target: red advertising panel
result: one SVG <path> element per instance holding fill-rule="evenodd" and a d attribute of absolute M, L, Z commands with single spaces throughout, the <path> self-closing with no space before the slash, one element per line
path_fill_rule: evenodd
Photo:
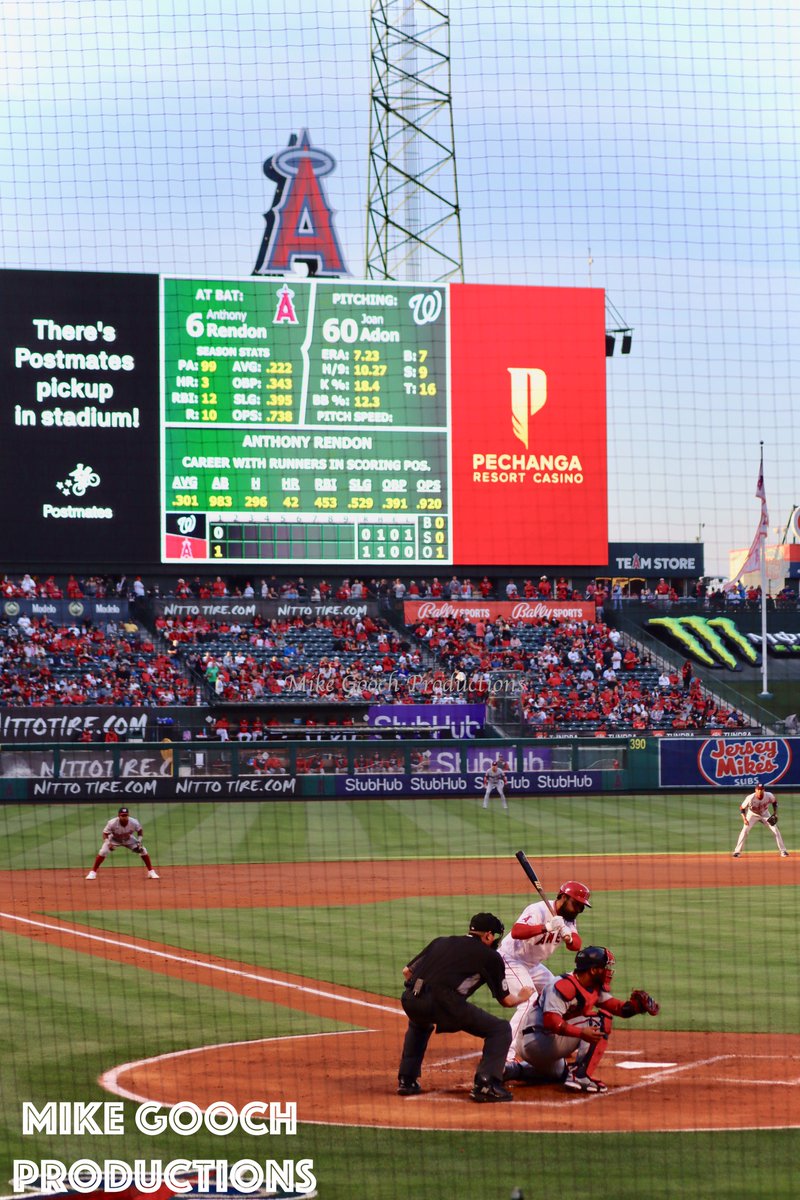
<path fill-rule="evenodd" d="M 479 599 L 463 600 L 424 599 L 416 601 L 404 601 L 404 623 L 411 624 L 422 619 L 463 618 L 471 622 L 476 620 L 493 621 L 501 618 L 512 623 L 518 622 L 531 623 L 543 620 L 594 622 L 596 615 L 596 607 L 594 601 L 548 601 L 532 600 L 498 601 Z"/>
<path fill-rule="evenodd" d="M 599 289 L 539 288 L 515 286 L 451 285 L 452 483 L 454 521 L 454 559 L 455 563 L 581 565 L 606 563 L 608 552 L 604 292 Z"/>

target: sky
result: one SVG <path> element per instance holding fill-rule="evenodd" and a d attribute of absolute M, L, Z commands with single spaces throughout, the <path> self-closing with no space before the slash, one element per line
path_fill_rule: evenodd
<path fill-rule="evenodd" d="M 800 98 L 793 64 L 800 60 L 800 18 L 794 4 L 735 0 L 530 0 L 450 3 L 453 116 L 466 281 L 603 288 L 635 339 L 630 356 L 607 359 L 610 541 L 704 541 L 707 573 L 728 575 L 728 550 L 748 546 L 758 526 L 757 475 L 762 441 L 772 541 L 778 540 L 800 495 L 797 378 L 800 365 L 800 170 L 796 143 Z M 303 127 L 339 164 L 324 182 L 346 261 L 355 279 L 364 275 L 370 104 L 370 0 L 38 0 L 35 5 L 4 0 L 0 14 L 0 268 L 250 275 L 274 192 L 261 164 Z"/>

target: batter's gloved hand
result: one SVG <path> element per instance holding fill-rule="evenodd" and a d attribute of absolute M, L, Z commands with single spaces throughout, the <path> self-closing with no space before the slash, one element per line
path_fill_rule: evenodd
<path fill-rule="evenodd" d="M 552 916 L 549 916 L 545 923 L 545 927 L 548 933 L 560 933 L 563 935 L 565 927 L 565 920 L 561 916 L 556 915 Z"/>
<path fill-rule="evenodd" d="M 771 826 L 776 826 L 778 823 L 778 819 L 777 814 L 771 814 L 767 819 L 767 824 Z"/>
<path fill-rule="evenodd" d="M 661 1006 L 645 991 L 640 989 L 636 989 L 631 992 L 629 1002 L 637 1014 L 647 1013 L 652 1016 L 658 1015 Z"/>

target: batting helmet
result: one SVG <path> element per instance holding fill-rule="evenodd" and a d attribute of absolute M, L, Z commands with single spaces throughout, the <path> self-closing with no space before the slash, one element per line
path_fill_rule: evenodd
<path fill-rule="evenodd" d="M 592 908 L 589 899 L 591 893 L 589 888 L 582 883 L 574 880 L 569 880 L 562 884 L 559 890 L 559 894 L 567 895 L 582 904 L 588 908 Z"/>
<path fill-rule="evenodd" d="M 580 972 L 600 968 L 604 970 L 603 982 L 604 987 L 608 988 L 613 977 L 615 966 L 615 959 L 613 953 L 605 947 L 588 946 L 583 948 L 577 953 L 575 961 L 575 971 Z"/>
<path fill-rule="evenodd" d="M 470 921 L 469 933 L 480 933 L 489 932 L 493 934 L 498 938 L 502 938 L 504 931 L 504 925 L 497 917 L 490 913 L 486 912 L 474 914 Z"/>

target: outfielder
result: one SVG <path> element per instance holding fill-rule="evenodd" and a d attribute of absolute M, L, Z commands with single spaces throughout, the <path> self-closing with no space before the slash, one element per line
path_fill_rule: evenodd
<path fill-rule="evenodd" d="M 743 824 L 732 856 L 738 858 L 742 851 L 746 840 L 755 824 L 760 823 L 769 828 L 774 835 L 781 857 L 788 857 L 788 852 L 784 843 L 778 826 L 777 801 L 773 793 L 766 791 L 763 783 L 758 783 L 753 792 L 748 795 L 740 806 Z M 771 806 L 773 812 L 768 816 L 768 811 Z"/>
<path fill-rule="evenodd" d="M 139 821 L 130 816 L 128 807 L 120 807 L 117 816 L 108 821 L 103 830 L 103 841 L 90 872 L 86 876 L 87 881 L 97 879 L 97 872 L 108 855 L 119 847 L 124 847 L 141 857 L 150 879 L 159 879 L 159 875 L 155 871 L 147 850 L 142 841 L 143 828 Z"/>
<path fill-rule="evenodd" d="M 593 1075 L 607 1048 L 613 1016 L 625 1019 L 641 1013 L 658 1014 L 659 1006 L 647 992 L 636 988 L 625 1002 L 612 996 L 610 990 L 615 964 L 614 954 L 604 947 L 588 946 L 577 953 L 574 971 L 556 978 L 546 986 L 529 1011 L 530 1019 L 523 1032 L 521 1062 L 506 1068 L 503 1081 L 517 1080 L 532 1083 L 560 1082 L 568 1090 L 586 1093 L 604 1093 L 609 1087 Z M 574 1063 L 566 1061 L 574 1054 Z"/>
<path fill-rule="evenodd" d="M 523 1027 L 528 1023 L 527 1017 L 536 997 L 555 977 L 545 963 L 561 943 L 574 954 L 581 949 L 582 941 L 577 929 L 576 921 L 586 907 L 590 907 L 590 890 L 585 884 L 570 879 L 561 885 L 553 905 L 556 915 L 552 916 L 544 900 L 528 905 L 520 915 L 509 933 L 500 944 L 499 950 L 506 966 L 506 978 L 510 988 L 516 990 L 525 987 L 534 988 L 534 997 L 526 1008 L 519 1008 L 511 1019 L 512 1041 L 509 1062 L 520 1052 L 519 1036 Z"/>
<path fill-rule="evenodd" d="M 496 791 L 500 797 L 502 802 L 502 808 L 507 810 L 508 806 L 504 790 L 506 779 L 505 772 L 498 759 L 492 765 L 485 774 L 485 793 L 482 806 L 484 809 L 488 809 L 489 798 L 492 791 Z"/>

